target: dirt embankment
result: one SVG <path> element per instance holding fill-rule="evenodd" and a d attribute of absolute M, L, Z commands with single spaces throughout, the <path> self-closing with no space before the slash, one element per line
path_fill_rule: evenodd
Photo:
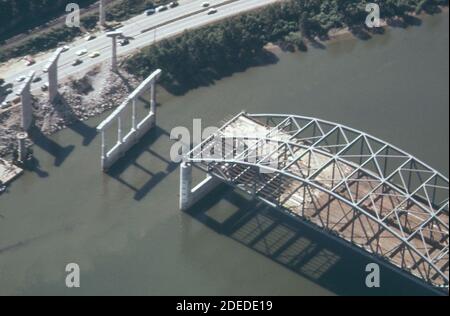
<path fill-rule="evenodd" d="M 108 70 L 108 65 L 99 65 L 94 68 L 85 75 L 78 77 L 71 77 L 60 85 L 59 89 L 60 95 L 54 104 L 50 104 L 46 94 L 41 94 L 34 97 L 33 102 L 35 126 L 45 135 L 50 135 L 78 121 L 86 120 L 91 117 L 98 115 L 105 111 L 118 106 L 124 99 L 139 83 L 135 78 L 126 73 L 114 73 Z M 16 134 L 21 131 L 21 110 L 20 105 L 0 113 L 0 157 L 5 157 L 13 153 L 17 147 Z"/>

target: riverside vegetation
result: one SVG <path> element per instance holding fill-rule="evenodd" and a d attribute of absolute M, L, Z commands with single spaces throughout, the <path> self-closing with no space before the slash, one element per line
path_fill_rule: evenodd
<path fill-rule="evenodd" d="M 265 45 L 271 42 L 294 46 L 301 50 L 307 50 L 306 42 L 315 42 L 317 38 L 325 40 L 330 29 L 348 27 L 353 33 L 370 32 L 365 26 L 365 20 L 368 13 L 365 10 L 366 4 L 374 1 L 356 0 L 290 0 L 271 5 L 253 12 L 245 13 L 209 26 L 186 32 L 176 37 L 164 40 L 154 45 L 146 47 L 124 61 L 124 66 L 128 72 L 143 78 L 156 68 L 164 69 L 161 83 L 172 94 L 184 94 L 187 90 L 200 86 L 209 84 L 220 78 L 262 62 L 269 62 L 276 58 L 264 49 Z M 380 6 L 382 17 L 387 20 L 394 19 L 407 22 L 414 18 L 410 13 L 435 13 L 440 11 L 440 6 L 448 6 L 448 0 L 375 0 Z"/>

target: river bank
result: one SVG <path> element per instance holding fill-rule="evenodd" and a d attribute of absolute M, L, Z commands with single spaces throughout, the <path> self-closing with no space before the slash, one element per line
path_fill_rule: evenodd
<path fill-rule="evenodd" d="M 85 75 L 81 76 L 73 76 L 60 84 L 59 91 L 60 94 L 54 104 L 50 104 L 46 93 L 41 93 L 33 98 L 33 115 L 36 128 L 44 135 L 51 135 L 77 122 L 86 120 L 118 106 L 139 83 L 136 78 L 122 71 L 116 73 L 109 71 L 108 63 L 95 66 Z M 21 131 L 21 111 L 20 106 L 16 106 L 6 111 L 0 112 L 0 157 L 4 157 L 9 156 L 15 152 L 17 148 L 16 134 Z M 32 138 L 27 144 L 32 147 Z"/>
<path fill-rule="evenodd" d="M 308 46 L 325 48 L 325 43 L 349 33 L 359 39 L 366 40 L 383 32 L 384 28 L 368 28 L 365 24 L 367 13 L 363 2 L 355 4 L 343 2 L 337 3 L 331 0 L 327 0 L 320 6 L 315 3 L 290 0 L 276 3 L 264 8 L 236 16 L 202 28 L 193 30 L 144 48 L 126 59 L 124 66 L 126 70 L 142 79 L 153 69 L 160 68 L 165 70 L 161 78 L 161 83 L 171 94 L 182 95 L 192 89 L 213 84 L 217 80 L 245 70 L 251 67 L 272 63 L 277 60 L 268 56 L 264 48 L 271 43 L 277 44 L 285 50 L 293 51 L 297 49 L 306 51 Z M 386 17 L 384 23 L 391 26 L 404 27 L 420 24 L 420 19 L 411 12 L 435 14 L 442 11 L 435 0 L 425 4 L 419 1 L 412 1 L 408 6 L 386 2 L 379 2 Z"/>

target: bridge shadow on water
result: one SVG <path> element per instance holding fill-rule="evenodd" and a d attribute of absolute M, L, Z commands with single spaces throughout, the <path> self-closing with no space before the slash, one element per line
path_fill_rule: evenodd
<path fill-rule="evenodd" d="M 40 148 L 49 154 L 54 157 L 54 166 L 58 167 L 62 165 L 67 158 L 73 151 L 76 147 L 74 145 L 62 146 L 44 134 L 43 135 L 42 131 L 38 128 L 34 126 L 29 130 L 29 138 L 33 141 L 34 145 Z"/>
<path fill-rule="evenodd" d="M 54 158 L 54 166 L 60 167 L 75 149 L 75 145 L 70 145 L 64 146 L 52 139 L 52 137 L 46 135 L 35 125 L 33 125 L 28 132 L 30 140 L 33 142 L 34 146 L 36 146 L 47 153 Z M 82 142 L 83 146 L 89 146 L 95 138 L 97 134 L 96 129 L 88 125 L 84 122 L 78 119 L 69 105 L 63 96 L 59 95 L 53 107 L 62 117 L 70 118 L 70 122 L 67 127 L 82 137 L 83 141 Z M 35 157 L 33 157 L 26 165 L 26 169 L 34 172 L 40 177 L 48 177 L 48 173 L 40 169 L 40 161 Z"/>
<path fill-rule="evenodd" d="M 156 126 L 140 139 L 140 141 L 134 146 L 118 161 L 107 171 L 107 174 L 128 188 L 135 192 L 134 197 L 135 200 L 140 201 L 155 187 L 165 178 L 170 174 L 177 169 L 178 165 L 162 156 L 150 148 L 161 137 L 170 137 L 170 135 L 164 130 L 157 126 Z M 137 168 L 141 172 L 149 176 L 149 180 L 143 185 L 139 187 L 127 180 L 122 175 L 131 167 Z M 138 159 L 144 154 L 148 154 L 166 164 L 166 169 L 163 171 L 154 172 L 149 169 L 138 162 Z"/>
<path fill-rule="evenodd" d="M 348 245 L 329 237 L 299 220 L 289 215 L 269 207 L 261 202 L 253 201 L 223 185 L 185 212 L 213 230 L 234 240 L 287 268 L 301 276 L 339 295 L 437 295 L 431 289 L 414 281 L 409 277 L 395 269 L 389 268 L 369 255 Z M 368 263 L 379 262 L 381 271 L 381 288 L 367 288 L 365 282 L 367 275 L 365 268 Z M 222 199 L 232 205 L 231 214 L 216 216 L 212 210 Z"/>
<path fill-rule="evenodd" d="M 79 119 L 66 99 L 62 95 L 58 95 L 54 105 L 54 109 L 63 117 L 68 117 L 71 123 L 67 125 L 69 129 L 83 137 L 83 146 L 89 146 L 96 136 L 97 132 L 95 128 L 88 125 L 84 122 Z"/>

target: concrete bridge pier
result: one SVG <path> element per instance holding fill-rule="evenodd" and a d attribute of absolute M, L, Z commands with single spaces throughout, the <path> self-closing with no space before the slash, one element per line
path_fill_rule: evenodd
<path fill-rule="evenodd" d="M 49 60 L 43 71 L 48 74 L 48 86 L 49 102 L 52 103 L 58 95 L 58 61 L 61 54 L 63 50 L 63 48 L 58 48 Z"/>
<path fill-rule="evenodd" d="M 161 70 L 159 69 L 154 72 L 136 88 L 115 111 L 96 128 L 101 134 L 102 143 L 101 148 L 102 153 L 101 156 L 102 169 L 107 170 L 149 131 L 155 126 L 156 118 L 156 83 L 161 74 Z M 138 121 L 136 108 L 137 102 L 142 95 L 146 94 L 151 87 L 151 108 L 148 114 L 142 120 Z M 106 144 L 106 137 L 105 133 L 107 129 L 111 127 L 115 128 L 117 123 L 117 139 L 115 145 L 108 151 Z M 123 123 L 130 118 L 132 123 L 131 129 L 127 129 Z M 125 113 L 125 110 L 131 107 L 131 118 L 129 113 Z"/>
<path fill-rule="evenodd" d="M 155 125 L 156 123 L 157 101 L 156 103 L 156 82 L 152 82 L 150 92 L 150 112 L 152 116 L 152 124 Z"/>
<path fill-rule="evenodd" d="M 180 199 L 179 206 L 182 211 L 184 211 L 188 209 L 190 205 L 191 194 L 192 186 L 192 166 L 190 163 L 182 162 L 180 166 Z"/>
<path fill-rule="evenodd" d="M 180 194 L 179 207 L 181 211 L 185 211 L 200 200 L 207 195 L 218 186 L 222 182 L 217 178 L 213 177 L 212 175 L 208 174 L 204 180 L 196 186 L 197 187 L 192 188 L 192 165 L 186 162 L 182 162 L 180 166 Z"/>
<path fill-rule="evenodd" d="M 111 32 L 107 33 L 107 36 L 111 38 L 112 38 L 112 55 L 111 70 L 115 72 L 116 70 L 117 72 L 117 38 L 122 36 L 122 32 L 118 31 L 113 31 L 115 32 Z"/>
<path fill-rule="evenodd" d="M 30 89 L 31 83 L 34 77 L 35 73 L 33 70 L 27 77 L 17 93 L 21 100 L 22 115 L 21 122 L 21 126 L 24 131 L 28 131 L 31 128 L 33 120 L 32 97 Z"/>

